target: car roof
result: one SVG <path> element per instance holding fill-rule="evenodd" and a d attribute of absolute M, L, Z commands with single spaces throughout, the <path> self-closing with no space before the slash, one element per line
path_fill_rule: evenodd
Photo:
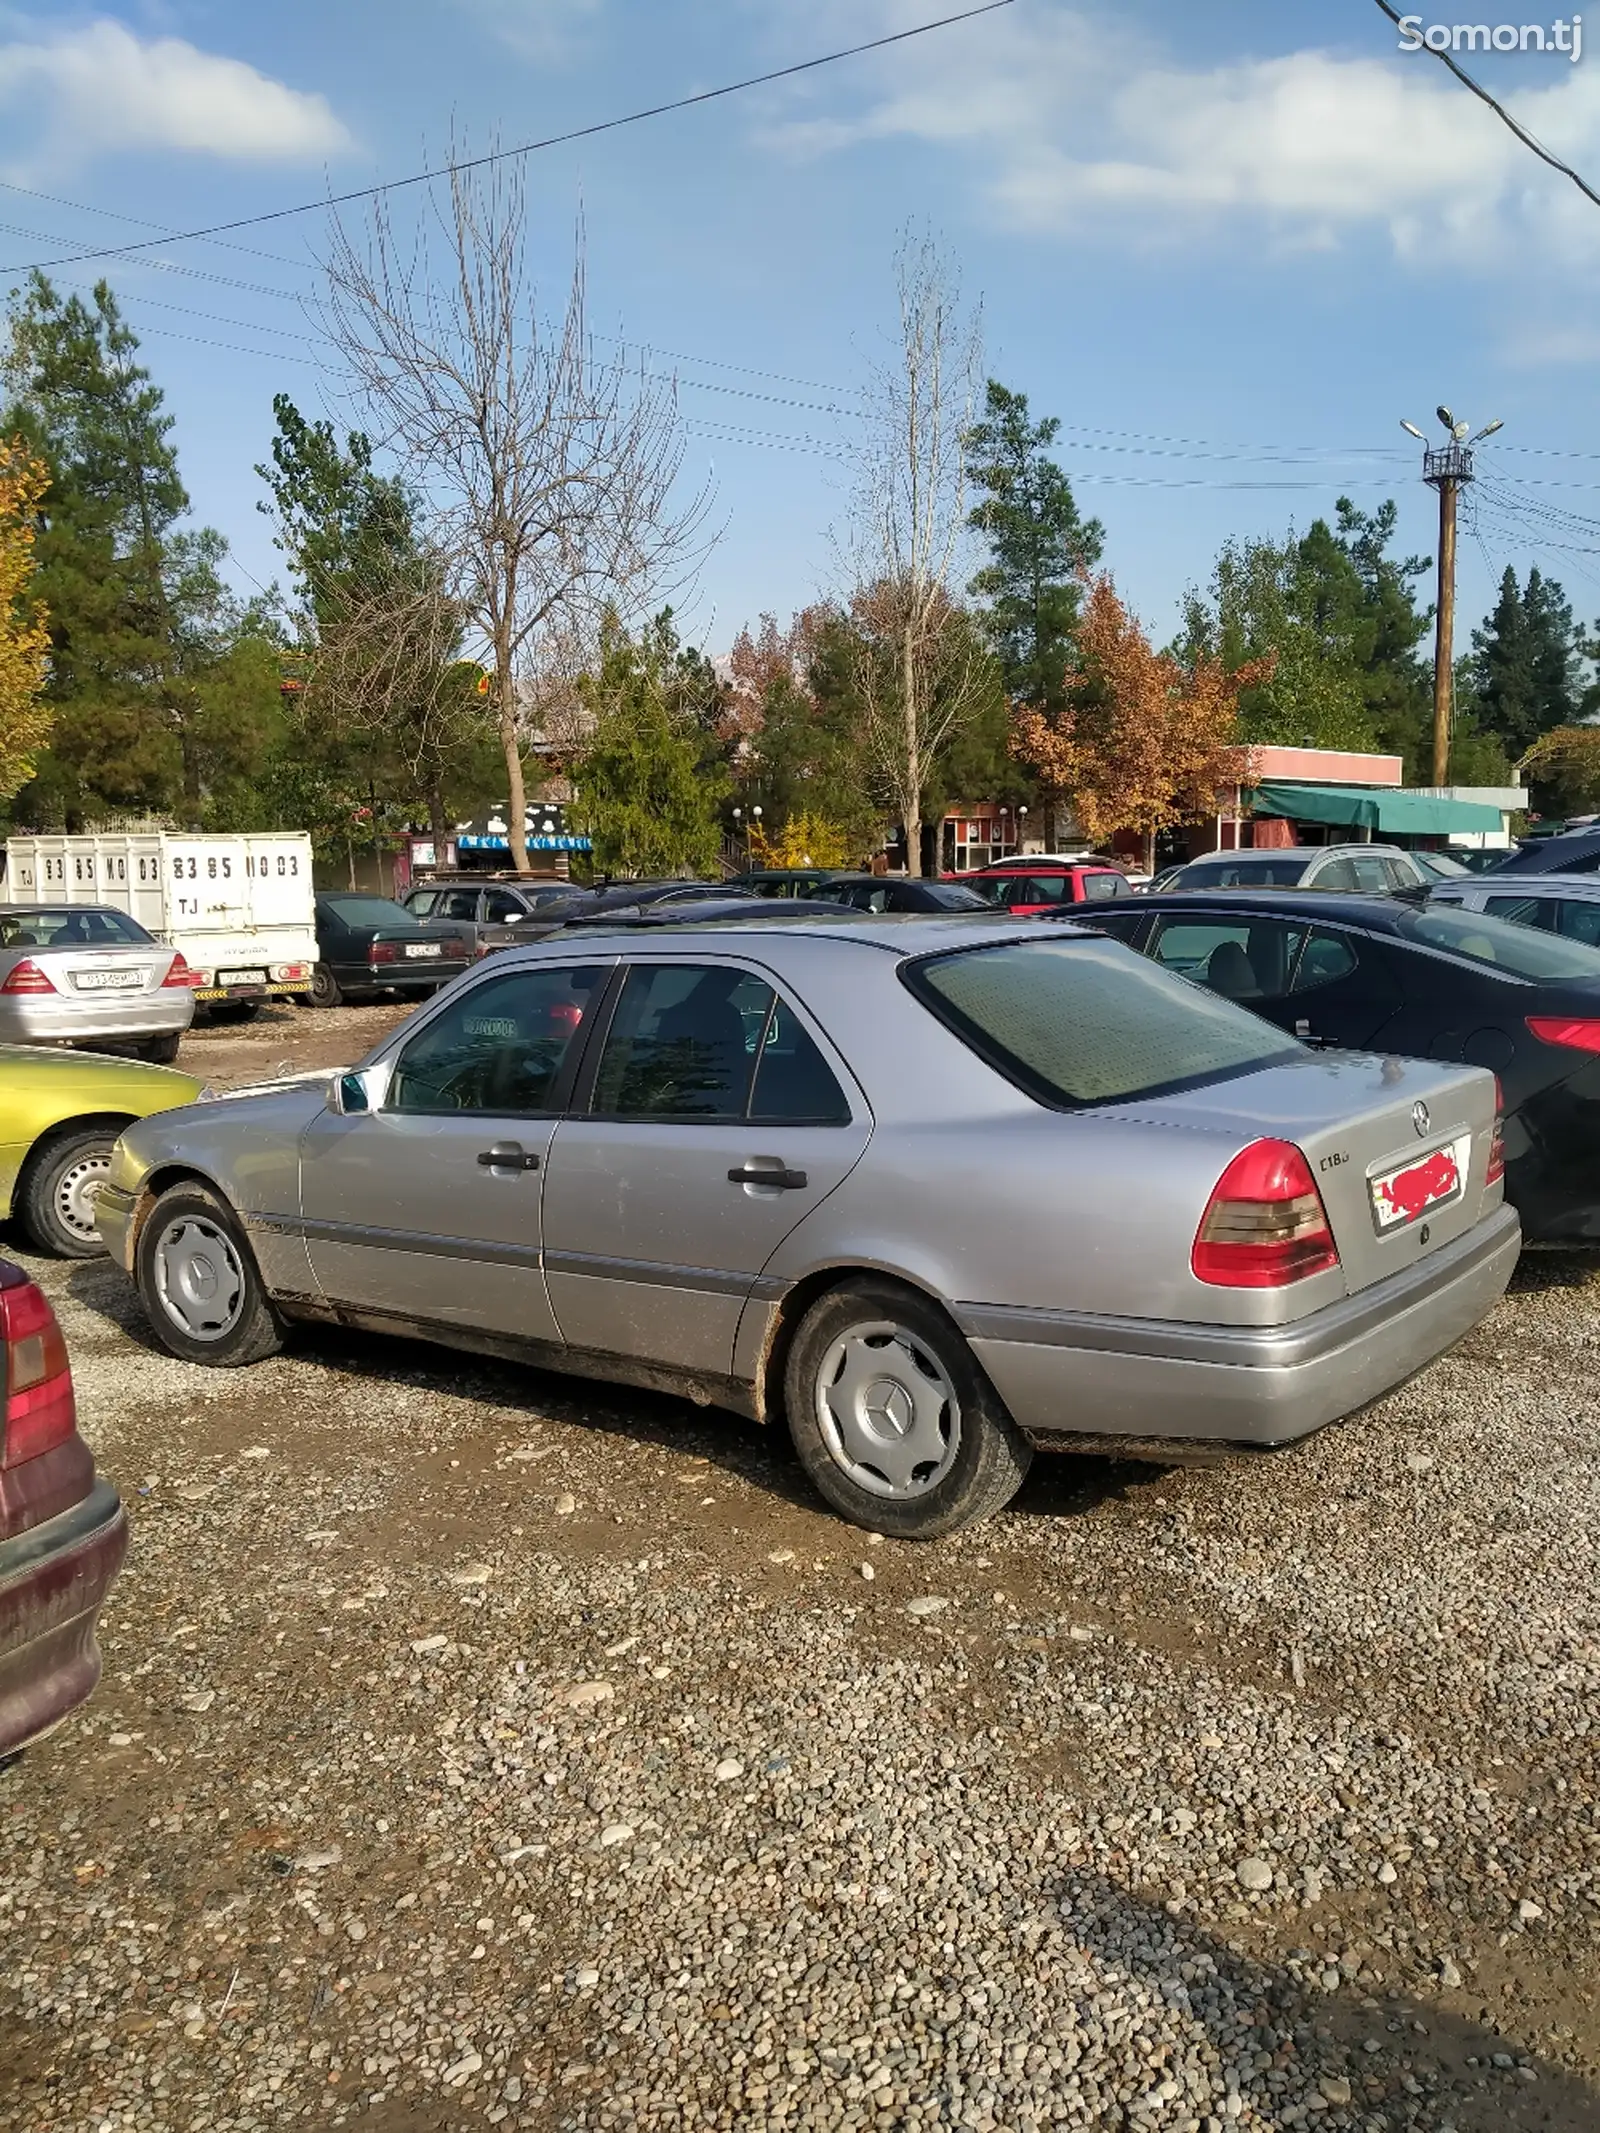
<path fill-rule="evenodd" d="M 1035 873 L 1074 871 L 1123 872 L 1111 861 L 1087 857 L 1080 859 L 1040 857 L 1035 858 L 1019 857 L 990 862 L 969 872 L 983 875 L 1014 872 Z"/>
<path fill-rule="evenodd" d="M 735 949 L 758 933 L 765 954 L 773 941 L 822 939 L 904 954 L 937 953 L 941 948 L 1051 940 L 1057 932 L 1089 938 L 1097 931 L 1092 924 L 1062 924 L 1047 931 L 1037 919 L 1018 919 L 1002 913 L 871 913 L 827 903 L 795 899 L 784 908 L 742 906 L 709 915 L 703 907 L 694 916 L 625 919 L 617 917 L 582 921 L 520 948 L 501 951 L 493 960 L 499 969 L 506 955 L 543 961 L 564 950 L 570 955 L 574 939 L 637 947 L 643 937 L 653 937 L 655 946 L 678 951 L 699 948 Z"/>
<path fill-rule="evenodd" d="M 1558 871 L 1542 873 L 1530 870 L 1520 870 L 1512 873 L 1493 872 L 1453 877 L 1441 886 L 1456 891 L 1482 888 L 1485 892 L 1530 896 L 1551 894 L 1588 899 L 1600 898 L 1600 874 L 1564 874 Z"/>
<path fill-rule="evenodd" d="M 1140 915 L 1152 911 L 1188 909 L 1221 916 L 1251 913 L 1262 916 L 1303 916 L 1381 931 L 1395 931 L 1401 918 L 1413 917 L 1425 906 L 1399 897 L 1315 890 L 1293 885 L 1277 886 L 1263 884 L 1260 888 L 1213 890 L 1179 888 L 1130 900 L 1126 908 Z"/>

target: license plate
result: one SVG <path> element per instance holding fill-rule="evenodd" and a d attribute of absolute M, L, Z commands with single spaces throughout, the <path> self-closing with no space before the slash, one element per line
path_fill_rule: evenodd
<path fill-rule="evenodd" d="M 218 981 L 219 985 L 264 985 L 267 981 L 267 972 L 263 969 L 243 970 L 218 972 Z"/>
<path fill-rule="evenodd" d="M 77 989 L 94 991 L 118 989 L 134 989 L 142 987 L 145 974 L 137 970 L 89 970 L 74 973 L 74 983 Z"/>
<path fill-rule="evenodd" d="M 440 943 L 406 944 L 405 952 L 408 957 L 439 957 L 443 951 Z"/>
<path fill-rule="evenodd" d="M 1380 1233 L 1414 1222 L 1426 1214 L 1461 1197 L 1470 1163 L 1471 1141 L 1470 1134 L 1373 1176 L 1369 1182 L 1375 1224 Z"/>

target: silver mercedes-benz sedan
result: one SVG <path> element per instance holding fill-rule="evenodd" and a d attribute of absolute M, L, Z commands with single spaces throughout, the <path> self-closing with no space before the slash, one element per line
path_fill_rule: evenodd
<path fill-rule="evenodd" d="M 1006 1503 L 1038 1446 L 1165 1456 L 1289 1442 L 1372 1401 L 1460 1339 L 1503 1293 L 1519 1248 L 1517 1216 L 1503 1204 L 1494 1076 L 1467 1066 L 1308 1050 L 1257 1018 L 1090 931 L 1020 920 L 790 913 L 770 904 L 754 917 L 577 929 L 480 964 L 395 1030 L 358 1070 L 161 1114 L 126 1129 L 98 1203 L 101 1230 L 169 1351 L 197 1362 L 240 1365 L 272 1352 L 296 1320 L 334 1321 L 659 1388 L 785 1425 L 822 1496 L 856 1523 L 902 1537 L 946 1534 Z"/>
<path fill-rule="evenodd" d="M 196 975 L 172 947 L 156 941 L 143 927 L 118 909 L 100 905 L 59 906 L 0 903 L 0 1043 L 117 1045 L 140 1050 L 145 1058 L 168 1064 L 177 1058 L 181 1036 L 194 1020 Z"/>

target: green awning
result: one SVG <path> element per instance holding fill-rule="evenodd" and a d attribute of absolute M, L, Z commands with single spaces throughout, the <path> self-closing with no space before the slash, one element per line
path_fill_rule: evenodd
<path fill-rule="evenodd" d="M 1391 835 L 1449 835 L 1503 830 L 1504 820 L 1499 808 L 1396 789 L 1310 785 L 1268 781 L 1255 788 L 1252 803 L 1257 813 L 1304 821 L 1356 828 Z"/>

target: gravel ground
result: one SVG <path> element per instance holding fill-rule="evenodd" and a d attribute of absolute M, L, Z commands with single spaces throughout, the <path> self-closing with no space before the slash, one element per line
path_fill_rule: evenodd
<path fill-rule="evenodd" d="M 1010 1513 L 949 1543 L 874 1545 L 818 1508 L 780 1440 L 687 1405 L 340 1334 L 238 1375 L 190 1369 L 149 1346 L 130 1287 L 109 1264 L 39 1267 L 71 1342 L 86 1433 L 129 1499 L 134 1546 L 104 1622 L 105 1680 L 87 1712 L 0 1777 L 9 1853 L 0 1896 L 0 2127 L 46 2133 L 218 2133 L 301 2124 L 444 2133 L 461 2128 L 1048 2128 L 1593 2129 L 1600 2121 L 1600 1855 L 1594 1705 L 1600 1662 L 1592 1380 L 1600 1294 L 1582 1262 L 1542 1257 L 1465 1347 L 1358 1421 L 1278 1458 L 1188 1472 L 1042 1459 Z M 260 1071 L 278 1029 L 192 1039 L 216 1080 Z M 386 1011 L 299 1018 L 329 1062 L 364 1050 Z"/>

